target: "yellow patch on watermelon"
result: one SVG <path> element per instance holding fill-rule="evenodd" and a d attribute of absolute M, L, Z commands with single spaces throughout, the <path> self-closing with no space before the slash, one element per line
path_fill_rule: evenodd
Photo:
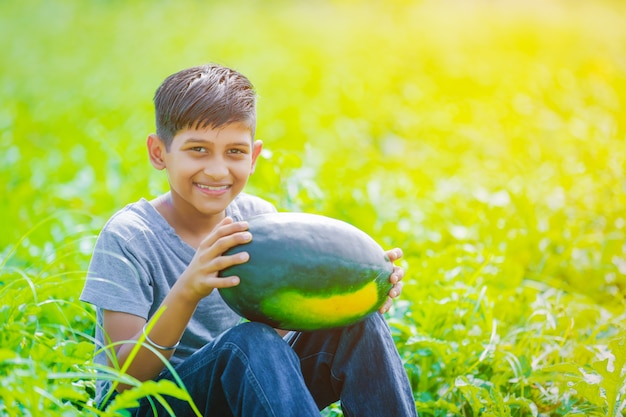
<path fill-rule="evenodd" d="M 262 302 L 261 311 L 268 316 L 279 319 L 286 317 L 288 321 L 304 328 L 314 328 L 320 325 L 325 326 L 340 325 L 360 317 L 378 307 L 378 291 L 376 282 L 373 281 L 356 291 L 345 294 L 336 294 L 328 296 L 314 295 L 306 295 L 294 290 L 287 290 L 277 293 Z"/>

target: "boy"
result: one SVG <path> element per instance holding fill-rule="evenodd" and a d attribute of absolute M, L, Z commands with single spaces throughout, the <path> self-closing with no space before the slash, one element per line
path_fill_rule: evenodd
<path fill-rule="evenodd" d="M 238 285 L 239 277 L 218 277 L 218 270 L 247 261 L 248 254 L 222 256 L 227 249 L 252 240 L 245 219 L 257 214 L 276 211 L 270 203 L 242 192 L 261 152 L 262 142 L 254 140 L 256 120 L 254 90 L 248 79 L 236 71 L 217 65 L 205 65 L 184 70 L 168 77 L 154 94 L 157 132 L 148 136 L 147 145 L 150 162 L 157 169 L 167 171 L 171 191 L 151 201 L 143 199 L 122 209 L 107 222 L 98 238 L 81 299 L 97 306 L 97 339 L 102 345 L 141 338 L 171 361 L 203 416 L 319 416 L 319 411 L 339 398 L 346 416 L 396 417 L 416 416 L 411 389 L 385 320 L 377 313 L 354 325 L 345 328 L 313 332 L 283 332 L 259 323 L 240 324 L 240 318 L 226 306 L 215 289 Z M 149 348 L 142 347 L 128 368 L 128 374 L 140 380 L 173 378 L 162 362 Z M 396 266 L 389 279 L 394 285 L 381 312 L 386 311 L 401 291 L 404 271 Z M 188 403 L 171 398 L 167 398 L 177 417 L 193 415 Z M 115 355 L 120 366 L 126 362 L 134 343 L 115 345 Z M 133 412 L 135 416 L 153 415 L 150 403 L 145 399 Z M 108 381 L 98 381 L 98 400 L 102 401 L 110 388 Z M 97 355 L 96 362 L 112 364 L 111 352 Z M 399 248 L 387 252 L 392 262 L 403 256 Z M 154 323 L 149 322 L 157 311 L 163 312 Z M 166 412 L 157 404 L 157 416 Z M 118 391 L 130 388 L 121 384 Z"/>

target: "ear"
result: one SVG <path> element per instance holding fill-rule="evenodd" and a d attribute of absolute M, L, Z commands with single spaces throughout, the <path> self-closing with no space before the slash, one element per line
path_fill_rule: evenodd
<path fill-rule="evenodd" d="M 164 156 L 167 151 L 165 145 L 161 139 L 155 134 L 150 134 L 147 139 L 147 147 L 148 151 L 149 159 L 154 168 L 161 170 L 165 169 L 166 167 L 164 159 Z"/>
<path fill-rule="evenodd" d="M 262 150 L 262 146 L 263 144 L 261 140 L 257 140 L 253 142 L 252 154 L 252 158 L 251 169 L 250 174 L 254 173 L 256 165 L 257 160 Z"/>

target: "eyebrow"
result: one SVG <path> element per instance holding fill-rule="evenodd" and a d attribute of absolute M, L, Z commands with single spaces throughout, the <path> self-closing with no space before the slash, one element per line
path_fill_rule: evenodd
<path fill-rule="evenodd" d="M 191 137 L 191 138 L 186 139 L 183 143 L 184 144 L 196 143 L 205 144 L 214 144 L 214 142 L 205 140 L 204 139 L 196 138 Z M 251 143 L 247 141 L 240 141 L 236 142 L 232 142 L 225 145 L 227 146 L 238 146 L 251 147 Z"/>

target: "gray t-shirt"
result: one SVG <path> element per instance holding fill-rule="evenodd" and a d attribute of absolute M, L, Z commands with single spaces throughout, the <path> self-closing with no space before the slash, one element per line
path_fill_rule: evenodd
<path fill-rule="evenodd" d="M 143 199 L 119 211 L 106 223 L 98 237 L 90 264 L 87 278 L 80 300 L 96 305 L 97 314 L 96 337 L 98 348 L 106 345 L 102 329 L 103 310 L 124 312 L 148 319 L 155 313 L 172 286 L 194 257 L 195 250 L 178 236 L 169 224 L 147 200 Z M 201 300 L 182 337 L 180 344 L 170 361 L 175 366 L 224 331 L 239 323 L 240 317 L 227 306 L 221 298 L 218 291 L 214 291 L 208 296 Z M 257 197 L 242 193 L 226 208 L 226 214 L 236 221 L 245 220 L 257 214 L 277 211 L 272 204 Z M 96 363 L 106 364 L 106 355 L 100 354 L 95 359 Z M 98 388 L 100 396 L 105 388 L 99 381 Z"/>

